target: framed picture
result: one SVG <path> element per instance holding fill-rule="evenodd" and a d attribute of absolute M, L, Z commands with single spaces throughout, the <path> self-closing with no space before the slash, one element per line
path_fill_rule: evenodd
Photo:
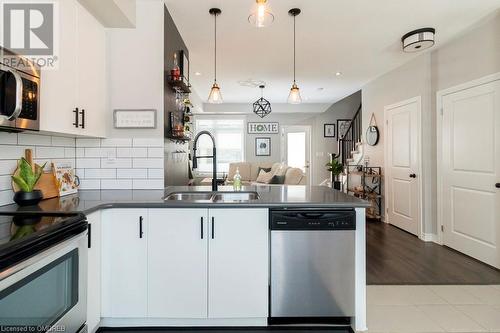
<path fill-rule="evenodd" d="M 155 129 L 157 125 L 157 113 L 155 109 L 125 109 L 119 110 L 117 109 L 113 111 L 114 128 L 119 129 Z"/>
<path fill-rule="evenodd" d="M 337 122 L 337 129 L 338 133 L 337 140 L 344 138 L 351 124 L 352 119 L 338 119 Z"/>
<path fill-rule="evenodd" d="M 324 137 L 327 138 L 334 138 L 335 136 L 335 124 L 324 124 Z"/>
<path fill-rule="evenodd" d="M 186 53 L 182 50 L 180 50 L 179 53 L 179 65 L 181 73 L 181 76 L 184 76 L 185 80 L 187 80 L 189 83 L 189 60 Z"/>
<path fill-rule="evenodd" d="M 255 152 L 256 156 L 270 156 L 271 154 L 271 138 L 269 137 L 257 137 L 255 140 Z"/>

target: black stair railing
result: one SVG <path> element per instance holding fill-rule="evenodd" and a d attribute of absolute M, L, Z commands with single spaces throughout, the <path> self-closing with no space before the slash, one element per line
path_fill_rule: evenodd
<path fill-rule="evenodd" d="M 362 106 L 361 103 L 351 122 L 347 130 L 343 136 L 339 138 L 338 147 L 338 151 L 341 159 L 341 163 L 345 166 L 349 163 L 347 160 L 351 158 L 351 152 L 357 149 L 356 144 L 361 141 L 362 131 L 362 114 L 361 112 Z"/>

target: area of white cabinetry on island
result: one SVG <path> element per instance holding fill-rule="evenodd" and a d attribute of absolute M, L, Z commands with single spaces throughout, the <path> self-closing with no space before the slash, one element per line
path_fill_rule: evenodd
<path fill-rule="evenodd" d="M 88 215 L 93 243 L 90 251 L 97 251 L 96 241 L 100 239 L 101 256 L 90 254 L 89 274 L 96 274 L 96 267 L 100 266 L 101 287 L 96 286 L 99 276 L 89 276 L 89 301 L 96 298 L 96 290 L 101 290 L 101 306 L 89 307 L 88 322 L 91 332 L 97 328 L 96 318 L 101 317 L 104 323 L 120 326 L 137 325 L 164 325 L 188 323 L 204 325 L 217 324 L 231 324 L 265 325 L 268 313 L 269 239 L 268 210 L 263 208 L 237 209 L 173 209 L 110 209 Z"/>
<path fill-rule="evenodd" d="M 88 306 L 88 332 L 95 332 L 99 327 L 210 326 L 266 326 L 269 309 L 269 213 L 269 208 L 239 208 L 118 208 L 98 210 L 87 216 L 91 231 L 89 255 Z M 358 331 L 366 329 L 364 208 L 356 208 L 357 216 L 355 276 L 356 315 L 351 322 Z"/>

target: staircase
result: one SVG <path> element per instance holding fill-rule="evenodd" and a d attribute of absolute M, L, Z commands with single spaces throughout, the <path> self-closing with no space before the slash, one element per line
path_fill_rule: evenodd
<path fill-rule="evenodd" d="M 343 136 L 339 139 L 338 146 L 339 159 L 345 170 L 350 166 L 348 165 L 358 165 L 362 164 L 364 153 L 362 139 L 362 105 L 360 105 L 352 120 L 348 129 Z M 347 178 L 345 171 L 341 178 L 342 184 L 345 185 Z M 344 190 L 345 186 L 343 186 Z"/>

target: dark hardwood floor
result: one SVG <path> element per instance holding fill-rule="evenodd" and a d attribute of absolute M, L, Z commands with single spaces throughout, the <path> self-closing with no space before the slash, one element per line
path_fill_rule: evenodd
<path fill-rule="evenodd" d="M 444 246 L 429 242 L 424 242 L 414 236 L 391 225 L 380 222 L 367 222 L 367 284 L 371 285 L 386 284 L 407 285 L 424 284 L 500 284 L 500 271 L 495 269 L 472 258 Z"/>

